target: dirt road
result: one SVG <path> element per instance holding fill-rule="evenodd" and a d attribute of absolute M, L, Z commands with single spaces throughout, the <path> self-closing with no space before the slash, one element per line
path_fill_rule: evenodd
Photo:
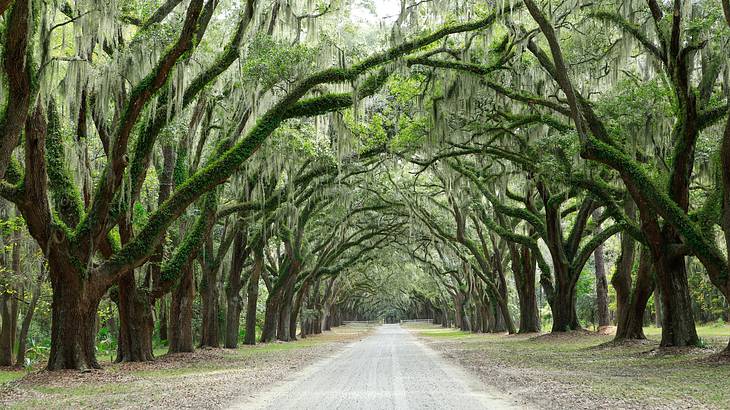
<path fill-rule="evenodd" d="M 380 327 L 370 336 L 349 346 L 343 351 L 308 367 L 253 398 L 236 403 L 233 408 L 246 409 L 474 409 L 509 409 L 518 407 L 497 393 L 486 391 L 483 385 L 460 368 L 445 361 L 434 351 L 415 338 L 410 332 L 397 325 L 385 325 Z"/>

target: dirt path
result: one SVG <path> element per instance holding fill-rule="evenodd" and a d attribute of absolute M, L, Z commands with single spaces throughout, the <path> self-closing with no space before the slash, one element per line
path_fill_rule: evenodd
<path fill-rule="evenodd" d="M 460 368 L 449 363 L 407 331 L 398 325 L 384 325 L 376 330 L 374 334 L 350 345 L 339 353 L 292 375 L 282 383 L 251 399 L 247 398 L 235 404 L 232 408 L 243 409 L 471 409 L 504 409 L 517 408 L 517 404 L 502 397 L 497 393 L 486 391 L 484 385 Z"/>

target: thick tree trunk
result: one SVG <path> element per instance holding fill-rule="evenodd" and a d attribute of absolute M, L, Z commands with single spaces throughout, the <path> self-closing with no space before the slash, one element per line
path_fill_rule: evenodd
<path fill-rule="evenodd" d="M 632 310 L 632 293 L 633 281 L 632 277 L 634 261 L 636 252 L 635 240 L 627 233 L 625 232 L 621 234 L 621 252 L 616 264 L 616 268 L 612 278 L 611 283 L 615 290 L 617 303 L 617 329 L 615 341 L 619 341 L 623 339 L 644 338 L 643 329 L 640 335 L 635 333 L 632 329 L 634 328 L 633 319 L 629 320 Z M 634 219 L 636 214 L 636 208 L 635 204 L 631 198 L 627 197 L 624 201 L 624 207 L 626 214 L 630 219 Z M 642 252 L 641 262 L 650 257 L 647 249 Z"/>
<path fill-rule="evenodd" d="M 308 286 L 308 282 L 303 284 L 297 293 L 295 299 L 291 312 L 290 321 L 289 327 L 290 325 L 289 333 L 292 339 L 296 341 L 296 334 L 298 319 L 301 313 L 302 304 L 305 293 L 306 294 Z M 304 334 L 304 327 L 301 328 L 301 333 Z"/>
<path fill-rule="evenodd" d="M 461 331 L 470 331 L 469 322 L 466 314 L 465 305 L 465 297 L 458 292 L 455 298 L 456 323 Z"/>
<path fill-rule="evenodd" d="M 669 347 L 696 346 L 699 341 L 696 331 L 688 282 L 684 256 L 674 257 L 669 249 L 663 247 L 658 251 L 652 250 L 657 281 L 660 291 L 662 310 L 662 332 L 661 347 Z"/>
<path fill-rule="evenodd" d="M 654 279 L 652 273 L 651 256 L 647 250 L 643 250 L 641 254 L 636 283 L 629 299 L 621 309 L 618 319 L 616 336 L 614 340 L 618 341 L 630 339 L 646 339 L 643 330 L 643 321 L 647 303 L 654 289 Z"/>
<path fill-rule="evenodd" d="M 599 329 L 610 325 L 608 293 L 608 284 L 606 274 L 604 255 L 604 248 L 603 244 L 601 244 L 595 248 L 594 255 L 596 286 L 596 305 Z M 597 211 L 594 211 L 594 219 L 596 219 L 600 216 Z"/>
<path fill-rule="evenodd" d="M 98 305 L 101 298 L 100 292 L 94 292 L 89 283 L 82 283 L 82 274 L 70 267 L 57 266 L 53 261 L 49 261 L 51 272 L 51 283 L 53 291 L 52 304 L 52 315 L 51 346 L 47 368 L 49 370 L 100 368 L 95 355 L 96 320 Z"/>
<path fill-rule="evenodd" d="M 153 360 L 152 343 L 152 337 L 154 329 L 153 317 L 148 293 L 136 287 L 134 270 L 123 276 L 118 282 L 118 292 L 117 301 L 120 322 L 116 362 L 141 362 Z"/>
<path fill-rule="evenodd" d="M 491 304 L 484 303 L 482 310 L 483 318 L 482 325 L 484 333 L 489 333 L 499 331 L 495 326 L 496 318 L 494 313 L 496 312 Z"/>
<path fill-rule="evenodd" d="M 0 302 L 0 315 L 2 319 L 2 326 L 0 330 L 0 366 L 12 366 L 12 355 L 13 343 L 11 327 L 13 322 L 11 315 L 12 311 L 11 302 L 13 295 L 9 289 L 2 294 Z"/>
<path fill-rule="evenodd" d="M 520 320 L 519 329 L 519 333 L 528 333 L 539 332 L 541 328 L 541 323 L 537 304 L 536 291 L 536 262 L 529 247 L 525 246 L 519 248 L 515 245 L 510 245 L 510 249 L 512 260 L 512 265 L 519 302 Z"/>
<path fill-rule="evenodd" d="M 556 291 L 551 305 L 550 303 L 553 316 L 553 323 L 551 332 L 561 332 L 582 329 L 577 319 L 575 286 L 559 286 Z"/>
<path fill-rule="evenodd" d="M 540 332 L 541 324 L 539 313 L 537 306 L 537 300 L 536 296 L 534 278 L 532 284 L 527 284 L 526 286 L 518 287 L 520 318 L 519 333 L 529 333 Z"/>
<path fill-rule="evenodd" d="M 292 308 L 294 293 L 294 289 L 297 275 L 291 275 L 287 280 L 284 288 L 281 293 L 283 293 L 279 309 L 278 325 L 277 330 L 277 339 L 283 341 L 288 341 L 292 340 L 292 334 L 290 334 L 290 324 L 292 313 Z"/>
<path fill-rule="evenodd" d="M 194 296 L 194 289 L 193 270 L 191 264 L 187 264 L 182 268 L 180 281 L 173 291 L 172 296 L 171 310 L 169 320 L 170 327 L 168 332 L 169 340 L 168 353 L 189 352 L 193 352 L 192 312 L 192 308 Z"/>
<path fill-rule="evenodd" d="M 260 340 L 263 343 L 271 342 L 276 338 L 277 326 L 277 322 L 279 314 L 280 301 L 282 297 L 280 288 L 273 288 L 268 297 L 266 303 L 263 328 Z"/>
<path fill-rule="evenodd" d="M 202 306 L 202 318 L 200 347 L 219 347 L 219 321 L 218 314 L 219 310 L 218 305 L 218 282 L 217 268 L 212 268 L 208 266 L 206 261 L 201 260 L 201 266 L 203 266 L 203 278 L 200 291 Z"/>

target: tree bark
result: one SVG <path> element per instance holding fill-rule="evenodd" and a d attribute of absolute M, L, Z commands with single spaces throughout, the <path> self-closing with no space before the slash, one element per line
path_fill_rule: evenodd
<path fill-rule="evenodd" d="M 8 288 L 1 296 L 2 300 L 0 302 L 0 315 L 2 318 L 2 326 L 0 330 L 0 366 L 12 366 L 12 353 L 13 343 L 11 327 L 13 321 L 11 317 L 11 302 L 13 295 Z"/>
<path fill-rule="evenodd" d="M 277 332 L 277 339 L 283 341 L 288 341 L 292 340 L 292 334 L 290 334 L 290 325 L 292 314 L 292 307 L 294 294 L 294 290 L 296 279 L 296 275 L 293 275 L 288 278 L 285 288 L 284 287 L 281 303 L 279 309 L 279 314 Z"/>
<path fill-rule="evenodd" d="M 257 310 L 259 287 L 259 281 L 263 266 L 263 244 L 259 244 L 254 251 L 254 262 L 250 277 L 249 278 L 247 292 L 247 304 L 245 322 L 245 327 L 244 344 L 253 345 L 256 343 L 256 328 Z"/>
<path fill-rule="evenodd" d="M 630 339 L 635 339 L 639 340 L 646 339 L 643 329 L 643 321 L 647 303 L 654 289 L 654 279 L 652 273 L 652 269 L 651 256 L 647 250 L 643 250 L 641 254 L 636 283 L 629 300 L 625 301 L 619 316 L 616 335 L 614 340 L 618 341 Z"/>
<path fill-rule="evenodd" d="M 520 318 L 519 333 L 528 333 L 539 332 L 541 328 L 541 323 L 537 304 L 536 291 L 536 260 L 528 246 L 517 247 L 511 244 L 510 248 L 512 259 L 512 265 L 519 302 Z"/>
<path fill-rule="evenodd" d="M 219 347 L 218 292 L 218 268 L 209 265 L 208 261 L 204 257 L 200 259 L 200 264 L 202 268 L 202 278 L 200 291 L 202 306 L 202 319 L 200 347 Z M 208 236 L 206 248 L 209 255 L 213 252 L 212 237 Z"/>
<path fill-rule="evenodd" d="M 53 291 L 52 304 L 52 315 L 51 346 L 47 368 L 48 370 L 100 368 L 95 355 L 96 319 L 98 306 L 102 293 L 92 287 L 90 283 L 84 283 L 82 274 L 72 267 L 50 260 L 49 264 L 51 271 L 51 283 Z"/>
<path fill-rule="evenodd" d="M 604 245 L 600 244 L 595 249 L 593 254 L 594 258 L 596 285 L 596 305 L 598 320 L 598 325 L 599 329 L 610 325 L 610 319 L 608 295 L 608 285 L 606 273 L 604 253 Z M 594 210 L 593 215 L 594 220 L 598 220 L 600 216 L 597 210 Z M 596 233 L 598 233 L 598 228 Z"/>
<path fill-rule="evenodd" d="M 246 245 L 246 235 L 244 230 L 240 229 L 235 235 L 233 246 L 233 252 L 228 283 L 226 289 L 226 301 L 227 305 L 225 337 L 225 348 L 236 348 L 238 343 L 241 311 L 243 307 L 241 296 L 240 294 L 244 281 L 240 280 L 246 256 L 244 249 Z"/>
<path fill-rule="evenodd" d="M 266 303 L 263 326 L 260 341 L 263 343 L 267 343 L 272 341 L 276 338 L 278 317 L 281 294 L 281 290 L 274 287 L 267 298 Z"/>
<path fill-rule="evenodd" d="M 33 286 L 31 300 L 22 321 L 18 341 L 18 347 L 16 359 L 16 366 L 25 366 L 25 357 L 27 342 L 27 338 L 32 319 L 41 293 L 42 285 L 45 279 L 45 273 L 41 271 L 37 281 Z M 44 265 L 42 262 L 40 270 L 44 269 Z"/>
<path fill-rule="evenodd" d="M 152 339 L 154 328 L 149 294 L 145 291 L 136 287 L 134 270 L 121 277 L 118 283 L 118 294 L 117 301 L 120 322 L 116 362 L 141 362 L 153 360 Z"/>
<path fill-rule="evenodd" d="M 161 341 L 168 341 L 168 316 L 169 308 L 167 302 L 167 297 L 163 295 L 159 300 L 159 314 L 160 318 L 159 321 L 159 337 Z"/>
<path fill-rule="evenodd" d="M 662 327 L 662 312 L 661 297 L 661 293 L 659 287 L 655 287 L 654 298 L 654 308 L 655 306 L 654 317 L 655 327 L 660 328 Z"/>
<path fill-rule="evenodd" d="M 662 332 L 661 347 L 671 347 L 696 346 L 700 342 L 696 331 L 688 282 L 684 256 L 674 256 L 670 250 L 665 247 L 652 249 L 658 286 L 660 291 L 662 310 Z"/>
<path fill-rule="evenodd" d="M 191 264 L 187 263 L 182 269 L 180 281 L 173 291 L 172 296 L 171 311 L 169 319 L 170 326 L 168 335 L 169 339 L 168 353 L 189 352 L 193 352 L 192 315 L 192 307 L 194 296 L 194 289 L 193 270 Z"/>
<path fill-rule="evenodd" d="M 299 290 L 296 294 L 295 300 L 291 311 L 290 326 L 289 332 L 291 336 L 292 340 L 296 340 L 296 331 L 298 322 L 298 318 L 301 314 L 302 302 L 305 294 L 306 294 L 309 283 L 308 281 L 301 285 Z M 301 327 L 301 333 L 304 334 L 304 329 L 305 328 Z"/>
<path fill-rule="evenodd" d="M 551 332 L 561 332 L 582 329 L 577 319 L 575 286 L 559 286 L 556 290 L 551 306 L 553 315 L 553 323 Z"/>

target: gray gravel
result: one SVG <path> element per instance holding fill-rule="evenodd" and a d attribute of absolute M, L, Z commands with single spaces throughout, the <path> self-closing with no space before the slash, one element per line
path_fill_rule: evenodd
<path fill-rule="evenodd" d="M 419 341 L 408 331 L 397 325 L 385 325 L 378 328 L 373 335 L 352 344 L 339 353 L 293 374 L 270 389 L 250 399 L 236 403 L 232 408 L 245 409 L 479 409 L 509 409 L 518 407 L 515 403 L 488 388 L 461 368 L 447 362 L 436 352 Z"/>

